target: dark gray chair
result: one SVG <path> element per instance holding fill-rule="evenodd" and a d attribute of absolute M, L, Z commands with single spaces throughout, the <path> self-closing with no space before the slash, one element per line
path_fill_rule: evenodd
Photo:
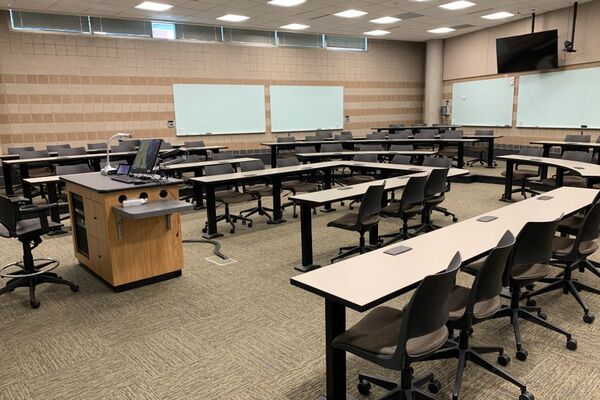
<path fill-rule="evenodd" d="M 586 163 L 592 163 L 593 152 L 581 151 L 573 151 L 569 150 L 562 153 L 561 159 Z M 565 172 L 563 176 L 563 185 L 573 187 L 587 187 L 587 179 L 576 174 L 568 172 Z M 554 187 L 556 186 L 556 177 L 552 177 L 543 180 L 542 182 L 546 185 Z"/>
<path fill-rule="evenodd" d="M 551 272 L 548 262 L 552 259 L 555 232 L 562 217 L 554 221 L 542 222 L 528 222 L 522 229 L 516 238 L 516 242 L 510 254 L 505 273 L 503 285 L 509 287 L 511 299 L 510 305 L 505 305 L 491 316 L 490 319 L 509 318 L 513 327 L 517 351 L 516 356 L 519 361 L 526 361 L 529 352 L 524 348 L 521 337 L 520 327 L 521 319 L 525 320 L 565 336 L 567 340 L 566 347 L 570 350 L 576 350 L 577 344 L 570 333 L 546 321 L 547 317 L 540 307 L 524 306 L 520 304 L 524 287 L 528 287 L 548 277 Z M 475 275 L 484 263 L 480 262 L 464 267 L 465 271 Z"/>
<path fill-rule="evenodd" d="M 513 182 L 516 182 L 519 186 L 519 188 L 512 190 L 512 193 L 520 193 L 525 198 L 527 198 L 527 192 L 533 196 L 539 194 L 531 188 L 531 181 L 540 176 L 541 170 L 539 167 L 534 169 L 532 167 L 524 168 L 516 162 L 513 172 Z M 543 148 L 538 148 L 522 147 L 519 152 L 519 155 L 534 157 L 543 157 Z M 501 175 L 506 177 L 506 172 L 502 171 Z"/>
<path fill-rule="evenodd" d="M 473 166 L 477 163 L 482 164 L 480 165 L 485 165 L 484 155 L 486 152 L 486 143 L 482 142 L 475 142 L 471 144 L 466 146 L 465 147 L 465 152 L 472 152 L 478 154 L 477 158 L 468 161 L 465 163 L 469 166 Z M 491 130 L 476 130 L 474 134 L 476 136 L 493 136 L 495 131 Z M 494 162 L 494 167 L 498 163 Z"/>
<path fill-rule="evenodd" d="M 425 277 L 414 292 L 408 304 L 402 310 L 384 306 L 377 307 L 372 310 L 356 324 L 334 339 L 332 346 L 371 362 L 381 367 L 401 372 L 401 380 L 396 382 L 376 376 L 359 373 L 358 389 L 361 394 L 368 395 L 373 384 L 390 391 L 382 398 L 394 398 L 410 400 L 423 399 L 436 400 L 433 396 L 421 389 L 423 385 L 428 384 L 430 392 L 437 393 L 442 385 L 430 375 L 414 380 L 411 364 L 423 361 L 446 343 L 449 333 L 446 325 L 449 313 L 449 295 L 461 263 L 461 254 L 457 253 L 450 262 L 445 272 Z"/>
<path fill-rule="evenodd" d="M 586 143 L 590 143 L 591 141 L 591 135 L 583 135 L 579 134 L 577 135 L 569 134 L 567 135 L 566 135 L 563 141 L 565 142 Z"/>
<path fill-rule="evenodd" d="M 322 130 L 324 131 L 317 131 L 316 134 L 321 140 L 330 139 L 328 138 L 333 138 L 333 134 L 332 131 L 326 130 Z"/>
<path fill-rule="evenodd" d="M 323 139 L 321 137 L 317 136 L 307 136 L 303 139 L 305 139 L 305 142 L 322 141 Z"/>
<path fill-rule="evenodd" d="M 184 143 L 184 147 L 186 148 L 205 147 L 206 147 L 204 141 L 200 140 L 196 141 L 185 141 Z"/>
<path fill-rule="evenodd" d="M 173 149 L 173 146 L 168 142 L 163 140 L 161 143 L 160 150 L 166 150 Z"/>
<path fill-rule="evenodd" d="M 273 217 L 268 213 L 274 211 L 271 209 L 263 206 L 262 201 L 264 197 L 269 197 L 273 195 L 272 187 L 266 184 L 258 183 L 250 185 L 244 185 L 244 192 L 252 195 L 257 201 L 257 206 L 240 212 L 240 217 L 246 218 L 256 213 L 260 215 L 266 216 L 269 221 L 271 221 Z M 256 160 L 240 163 L 240 171 L 245 172 L 256 171 L 265 169 L 264 163 L 260 160 Z"/>
<path fill-rule="evenodd" d="M 51 175 L 55 172 L 54 171 L 51 162 L 41 161 L 38 162 L 33 162 L 28 164 L 29 177 L 39 177 Z M 19 154 L 20 159 L 28 159 L 45 158 L 50 157 L 48 151 L 44 150 L 39 150 L 37 151 L 21 151 Z"/>
<path fill-rule="evenodd" d="M 340 143 L 330 143 L 326 144 L 322 144 L 321 147 L 321 152 L 341 152 L 344 150 L 342 144 Z"/>
<path fill-rule="evenodd" d="M 293 136 L 278 136 L 277 138 L 277 142 L 280 143 L 296 142 L 296 138 Z"/>
<path fill-rule="evenodd" d="M 216 161 L 217 160 L 230 160 L 235 158 L 233 153 L 231 152 L 220 152 L 218 153 L 212 153 L 211 159 Z M 188 156 L 188 160 L 189 158 L 191 156 Z"/>
<path fill-rule="evenodd" d="M 438 130 L 436 129 L 422 129 L 414 135 L 415 140 L 416 139 L 434 139 L 438 134 Z"/>
<path fill-rule="evenodd" d="M 41 244 L 43 235 L 49 233 L 51 229 L 63 226 L 49 220 L 48 216 L 49 210 L 58 206 L 57 204 L 52 204 L 36 206 L 30 204 L 27 199 L 16 197 L 9 197 L 0 195 L 0 237 L 17 239 L 21 242 L 23 251 L 23 259 L 5 266 L 0 271 L 0 276 L 9 279 L 4 287 L 0 289 L 0 295 L 10 293 L 21 286 L 29 289 L 29 300 L 32 308 L 38 308 L 40 304 L 35 295 L 35 288 L 42 283 L 48 283 L 66 285 L 70 287 L 72 291 L 77 292 L 80 288 L 72 282 L 63 279 L 51 271 L 59 266 L 59 262 L 50 258 L 38 259 L 33 258 L 32 250 Z"/>
<path fill-rule="evenodd" d="M 372 248 L 366 246 L 365 238 L 365 234 L 378 225 L 381 218 L 379 214 L 382 207 L 382 200 L 384 193 L 385 183 L 378 185 L 371 185 L 361 199 L 361 204 L 357 213 L 348 213 L 339 218 L 328 223 L 327 227 L 333 227 L 349 231 L 358 232 L 360 237 L 358 246 L 342 247 L 339 251 L 338 255 L 331 260 L 332 263 L 353 254 L 358 253 L 363 254 L 367 250 Z"/>
<path fill-rule="evenodd" d="M 317 191 L 319 187 L 317 183 L 313 182 L 307 177 L 300 174 L 296 177 L 289 177 L 282 181 L 281 186 L 282 190 L 288 191 L 295 195 L 299 193 L 311 193 Z M 278 167 L 289 167 L 302 165 L 296 157 L 291 157 L 289 158 L 284 158 L 278 161 Z M 282 209 L 291 205 L 293 206 L 293 217 L 297 219 L 297 204 L 293 202 L 282 205 Z M 316 215 L 316 210 L 313 211 Z"/>
<path fill-rule="evenodd" d="M 389 128 L 396 129 L 400 128 L 404 128 L 405 126 L 405 124 L 389 124 Z"/>
<path fill-rule="evenodd" d="M 250 202 L 256 198 L 252 194 L 231 189 L 228 187 L 215 191 L 215 200 L 224 205 L 225 209 L 224 214 L 217 217 L 216 222 L 225 221 L 231 225 L 230 232 L 231 234 L 235 234 L 236 224 L 239 220 L 250 228 L 252 227 L 252 220 L 242 215 L 232 215 L 230 212 L 230 205 L 239 204 Z M 219 164 L 221 165 L 205 166 L 205 175 L 209 176 L 227 174 L 235 172 L 231 164 Z M 206 222 L 202 232 L 207 232 L 208 222 Z"/>
<path fill-rule="evenodd" d="M 566 236 L 554 237 L 553 250 L 553 264 L 563 268 L 561 275 L 555 278 L 548 278 L 544 280 L 548 285 L 540 289 L 527 294 L 528 305 L 536 305 L 530 298 L 556 290 L 561 290 L 565 293 L 570 293 L 577 301 L 584 311 L 583 321 L 590 324 L 595 320 L 595 316 L 591 313 L 587 304 L 579 292 L 584 291 L 600 295 L 600 290 L 573 279 L 571 274 L 578 268 L 586 269 L 600 278 L 600 272 L 595 264 L 587 259 L 597 251 L 599 246 L 596 241 L 600 235 L 600 202 L 596 201 L 592 207 L 586 214 L 574 238 Z"/>
<path fill-rule="evenodd" d="M 459 149 L 459 145 L 454 143 L 440 143 L 439 155 L 441 156 L 450 158 L 454 160 L 458 158 Z M 463 130 L 454 130 L 452 131 L 447 131 L 441 134 L 441 139 L 462 139 L 463 135 Z"/>
<path fill-rule="evenodd" d="M 35 150 L 33 146 L 25 146 L 21 147 L 9 147 L 7 150 L 7 154 L 12 155 L 17 155 L 24 151 L 33 151 Z"/>
<path fill-rule="evenodd" d="M 397 139 L 409 139 L 413 136 L 412 131 L 404 130 L 406 131 L 398 131 L 392 134 L 388 135 L 388 139 L 390 140 Z"/>
<path fill-rule="evenodd" d="M 56 167 L 56 175 L 66 175 L 86 173 L 92 172 L 88 164 L 77 164 L 73 165 L 60 165 Z"/>
<path fill-rule="evenodd" d="M 412 151 L 414 150 L 414 146 L 410 144 L 404 145 L 396 144 L 392 144 L 390 147 L 390 151 Z"/>
<path fill-rule="evenodd" d="M 334 138 L 334 140 L 338 141 L 351 140 L 353 139 L 353 136 L 351 132 L 347 131 L 344 131 L 339 134 L 340 135 L 335 135 Z"/>
<path fill-rule="evenodd" d="M 106 143 L 102 142 L 103 143 L 89 143 L 87 144 L 87 148 L 90 150 L 106 150 Z"/>
<path fill-rule="evenodd" d="M 407 155 L 396 155 L 391 159 L 390 163 L 392 164 L 407 165 L 411 164 L 412 157 Z"/>
<path fill-rule="evenodd" d="M 110 153 L 116 153 L 129 152 L 136 151 L 135 148 L 133 150 L 130 145 L 124 144 L 122 142 L 117 145 L 113 146 L 110 147 Z"/>
<path fill-rule="evenodd" d="M 131 139 L 129 140 L 124 140 L 119 142 L 118 146 L 121 148 L 126 149 L 122 151 L 136 151 L 140 144 L 140 140 Z"/>
<path fill-rule="evenodd" d="M 59 157 L 65 156 L 84 155 L 87 153 L 84 147 L 76 147 L 74 148 L 60 148 L 56 151 Z"/>
<path fill-rule="evenodd" d="M 423 227 L 423 223 L 413 226 L 408 226 L 409 220 L 418 215 L 422 214 L 424 210 L 425 192 L 425 187 L 428 177 L 426 176 L 414 176 L 409 179 L 402 193 L 400 201 L 394 201 L 382 209 L 381 215 L 385 217 L 398 218 L 402 220 L 402 226 L 398 233 L 394 233 L 386 235 L 382 235 L 381 238 L 392 238 L 387 244 L 402 240 L 408 239 L 415 236 L 408 231 L 416 228 L 418 234 Z"/>
<path fill-rule="evenodd" d="M 381 144 L 360 144 L 359 147 L 359 151 L 383 151 L 384 149 L 383 145 Z"/>
<path fill-rule="evenodd" d="M 456 285 L 451 289 L 449 297 L 449 320 L 447 324 L 452 338 L 454 331 L 460 331 L 457 339 L 453 338 L 445 348 L 438 350 L 430 356 L 427 360 L 457 359 L 458 363 L 452 397 L 454 399 L 458 399 L 464 371 L 468 361 L 517 386 L 521 390 L 520 400 L 533 400 L 533 395 L 527 392 L 526 385 L 503 369 L 493 364 L 483 357 L 482 354 L 498 353 L 498 364 L 505 366 L 510 362 L 510 357 L 500 346 L 492 347 L 472 346 L 470 342 L 473 326 L 488 319 L 501 309 L 502 305 L 500 297 L 502 290 L 502 278 L 510 252 L 515 242 L 514 237 L 510 232 L 506 232 L 497 245 L 487 257 L 478 271 L 470 288 Z"/>
<path fill-rule="evenodd" d="M 61 149 L 67 149 L 71 147 L 70 144 L 56 144 L 54 145 L 48 145 L 46 146 L 46 150 L 49 152 L 56 152 L 60 150 Z"/>
<path fill-rule="evenodd" d="M 441 227 L 432 223 L 431 218 L 433 212 L 436 207 L 440 209 L 439 205 L 445 201 L 445 194 L 447 190 L 447 178 L 449 170 L 447 169 L 434 169 L 429 174 L 425 188 L 425 199 L 424 203 L 425 207 L 423 214 L 423 232 L 429 232 L 441 228 Z M 453 222 L 457 222 L 457 218 L 454 214 L 448 213 L 453 216 Z"/>
<path fill-rule="evenodd" d="M 351 185 L 363 183 L 368 182 L 375 180 L 375 176 L 366 173 L 362 174 L 355 174 L 353 170 L 349 177 L 345 177 L 337 180 L 344 185 Z M 377 155 L 373 154 L 358 154 L 353 157 L 353 161 L 362 162 L 377 162 Z"/>
<path fill-rule="evenodd" d="M 369 140 L 379 140 L 384 139 L 386 138 L 386 134 L 383 132 L 372 132 L 371 134 L 367 134 L 366 139 Z"/>
<path fill-rule="evenodd" d="M 425 166 L 442 168 L 447 169 L 451 168 L 452 160 L 448 158 L 442 157 L 429 157 L 424 159 L 423 165 Z M 431 212 L 436 211 L 442 213 L 445 217 L 451 216 L 453 222 L 457 222 L 458 218 L 455 214 L 451 212 L 446 208 L 440 206 L 440 205 L 436 205 L 431 208 Z M 446 188 L 445 192 L 450 191 L 450 183 L 446 178 Z"/>

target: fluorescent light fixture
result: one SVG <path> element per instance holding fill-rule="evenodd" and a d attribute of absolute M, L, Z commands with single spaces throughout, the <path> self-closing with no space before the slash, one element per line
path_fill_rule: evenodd
<path fill-rule="evenodd" d="M 225 15 L 217 18 L 217 20 L 225 21 L 230 22 L 240 22 L 248 20 L 251 17 L 241 15 L 231 14 L 227 14 Z"/>
<path fill-rule="evenodd" d="M 476 5 L 475 3 L 468 1 L 462 0 L 458 0 L 460 1 L 456 1 L 438 6 L 441 8 L 449 10 L 458 10 L 468 8 Z"/>
<path fill-rule="evenodd" d="M 502 11 L 504 12 L 499 12 L 483 16 L 482 17 L 482 18 L 490 20 L 494 20 L 508 18 L 513 16 L 515 15 L 509 12 L 506 12 Z"/>
<path fill-rule="evenodd" d="M 298 30 L 302 30 L 310 27 L 307 25 L 295 23 L 290 23 L 292 24 L 285 25 L 280 27 L 280 29 Z"/>
<path fill-rule="evenodd" d="M 440 34 L 449 33 L 455 31 L 455 29 L 447 27 L 439 27 L 441 28 L 437 28 L 429 30 L 428 31 L 429 33 Z"/>
<path fill-rule="evenodd" d="M 160 12 L 165 11 L 172 8 L 173 6 L 168 4 L 158 3 L 149 1 L 145 1 L 140 4 L 135 7 L 135 8 L 139 9 L 155 11 L 159 11 Z"/>
<path fill-rule="evenodd" d="M 368 13 L 363 11 L 351 9 L 345 11 L 334 14 L 336 16 L 346 18 L 355 18 L 363 16 L 367 14 Z"/>
<path fill-rule="evenodd" d="M 379 18 L 371 20 L 370 21 L 370 22 L 378 24 L 392 24 L 401 21 L 401 19 L 394 17 L 393 17 L 388 16 Z"/>
<path fill-rule="evenodd" d="M 286 7 L 290 7 L 299 5 L 306 2 L 306 0 L 272 0 L 267 3 L 269 4 L 277 6 Z"/>
<path fill-rule="evenodd" d="M 383 36 L 391 33 L 391 32 L 384 30 L 371 30 L 373 31 L 364 32 L 365 35 L 376 36 Z"/>

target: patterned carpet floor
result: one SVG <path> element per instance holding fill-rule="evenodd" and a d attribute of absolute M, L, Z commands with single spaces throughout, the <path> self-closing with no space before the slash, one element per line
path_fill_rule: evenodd
<path fill-rule="evenodd" d="M 252 229 L 240 225 L 236 234 L 230 235 L 226 226 L 221 225 L 223 251 L 237 262 L 221 266 L 207 260 L 212 254 L 211 245 L 186 243 L 184 276 L 172 280 L 116 294 L 76 263 L 70 235 L 47 237 L 34 254 L 60 259 L 59 274 L 80 284 L 81 292 L 73 293 L 66 287 L 42 286 L 37 292 L 42 306 L 36 310 L 29 309 L 27 291 L 22 289 L 0 297 L 0 399 L 232 399 L 236 400 L 269 399 L 312 400 L 324 393 L 324 303 L 322 299 L 290 285 L 288 279 L 298 273 L 292 268 L 300 261 L 300 225 L 288 209 L 285 213 L 288 223 L 272 226 L 258 216 Z M 476 327 L 473 340 L 476 344 L 503 345 L 514 358 L 507 370 L 525 381 L 538 400 L 600 399 L 600 321 L 588 326 L 582 320 L 582 312 L 571 297 L 555 292 L 538 299 L 552 321 L 571 331 L 579 342 L 578 351 L 566 350 L 564 338 L 527 323 L 523 323 L 523 339 L 530 353 L 527 362 L 516 361 L 511 326 L 507 321 L 489 321 Z M 454 184 L 445 205 L 462 219 L 507 205 L 498 201 L 503 186 L 479 184 Z M 340 216 L 348 208 L 336 205 L 337 213 L 315 215 L 313 222 L 315 262 L 325 265 L 337 252 L 338 247 L 357 243 L 357 235 L 326 227 L 327 222 Z M 519 390 L 471 364 L 465 372 L 461 399 L 518 399 Z M 456 361 L 420 363 L 416 373 L 434 372 L 444 386 L 437 399 L 449 400 Z M 359 399 L 365 398 L 356 391 L 356 374 L 360 370 L 397 378 L 397 374 L 382 369 L 348 355 L 348 391 Z M 185 239 L 199 238 L 206 217 L 202 211 L 183 216 Z M 20 258 L 20 246 L 16 240 L 3 240 L 0 249 L 0 265 Z M 398 221 L 384 220 L 379 232 L 388 233 L 398 229 Z M 584 294 L 592 310 L 600 313 L 600 297 Z M 600 282 L 587 273 L 577 278 L 599 288 Z M 389 301 L 391 306 L 402 307 L 408 296 Z M 435 223 L 448 225 L 451 219 L 436 214 Z M 360 314 L 349 310 L 348 324 L 358 321 Z M 383 392 L 374 388 L 371 400 Z M 466 283 L 471 279 L 461 274 L 459 280 Z"/>

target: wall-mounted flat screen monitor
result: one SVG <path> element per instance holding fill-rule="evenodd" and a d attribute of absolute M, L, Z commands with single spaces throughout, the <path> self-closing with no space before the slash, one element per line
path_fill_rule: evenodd
<path fill-rule="evenodd" d="M 551 31 L 538 32 L 530 34 L 502 38 L 498 38 L 496 42 L 498 73 L 507 73 L 538 70 L 558 68 L 558 30 L 549 30 Z"/>

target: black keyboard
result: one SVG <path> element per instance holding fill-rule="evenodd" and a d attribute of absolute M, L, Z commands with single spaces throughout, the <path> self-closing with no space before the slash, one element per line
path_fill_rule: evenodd
<path fill-rule="evenodd" d="M 148 183 L 148 180 L 146 180 L 138 178 L 125 175 L 118 175 L 110 177 L 112 180 L 117 181 L 122 183 L 138 185 Z"/>

